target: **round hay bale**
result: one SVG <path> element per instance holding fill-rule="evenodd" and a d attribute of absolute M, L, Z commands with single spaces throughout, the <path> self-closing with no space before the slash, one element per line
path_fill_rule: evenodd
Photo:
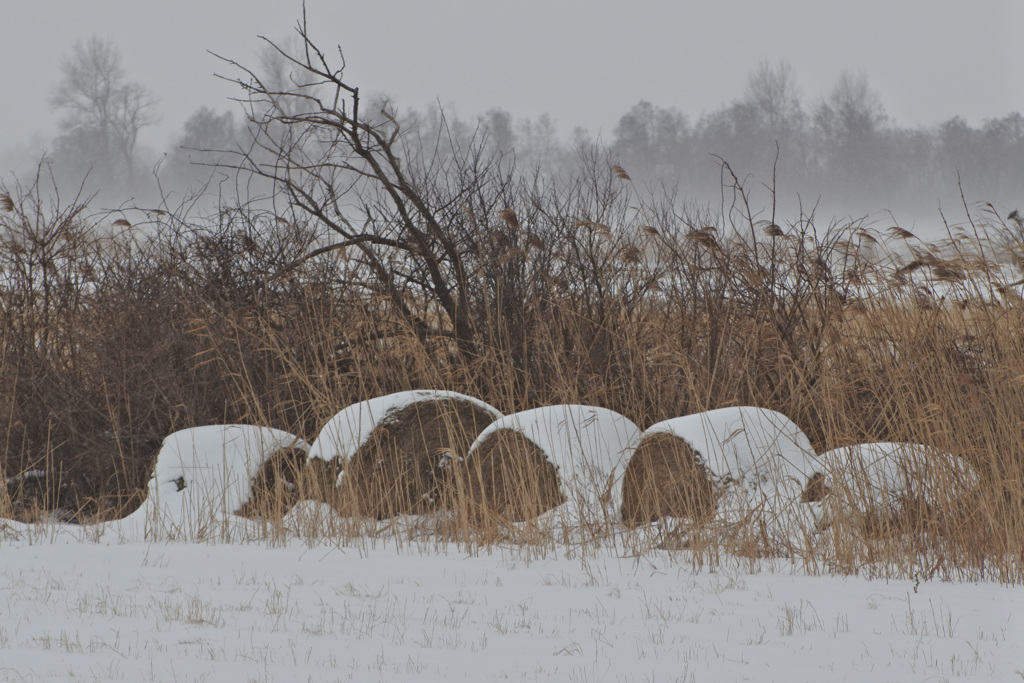
<path fill-rule="evenodd" d="M 622 485 L 622 519 L 629 526 L 634 527 L 666 517 L 704 519 L 714 514 L 716 507 L 714 489 L 709 472 L 686 441 L 670 433 L 655 433 L 642 438 L 625 469 Z"/>
<path fill-rule="evenodd" d="M 970 516 L 970 505 L 980 480 L 971 466 L 963 458 L 918 444 L 886 442 L 876 442 L 838 448 L 821 455 L 827 493 L 823 498 L 825 514 L 821 525 L 847 524 L 869 537 L 878 538 L 904 533 L 927 531 L 949 531 Z"/>
<path fill-rule="evenodd" d="M 130 536 L 139 530 L 150 538 L 153 534 L 177 538 L 206 538 L 217 529 L 232 527 L 232 519 L 239 511 L 264 509 L 253 495 L 254 481 L 259 486 L 261 472 L 267 463 L 276 457 L 280 470 L 283 462 L 304 460 L 309 446 L 297 436 L 277 429 L 247 425 L 213 425 L 176 431 L 165 439 L 157 456 L 146 502 L 116 525 Z M 280 488 L 275 474 L 273 489 Z M 266 484 L 271 480 L 265 476 L 262 481 Z"/>
<path fill-rule="evenodd" d="M 334 470 L 339 471 L 336 488 L 325 490 L 325 500 L 342 514 L 382 519 L 403 514 L 419 514 L 440 508 L 450 508 L 453 500 L 452 479 L 453 462 L 462 458 L 479 433 L 501 415 L 496 409 L 476 399 L 452 392 L 415 391 L 389 395 L 351 406 L 333 417 L 312 447 L 311 464 L 320 460 L 330 463 L 319 476 Z"/>
<path fill-rule="evenodd" d="M 481 516 L 492 515 L 499 521 L 526 521 L 558 506 L 558 523 L 574 527 L 594 523 L 603 524 L 615 516 L 620 501 L 621 475 L 629 455 L 639 438 L 640 430 L 630 420 L 611 410 L 594 406 L 564 404 L 538 408 L 503 417 L 485 429 L 470 449 L 466 465 L 468 487 L 464 487 L 474 519 L 480 521 Z"/>
<path fill-rule="evenodd" d="M 754 521 L 772 527 L 771 535 L 782 538 L 798 532 L 807 524 L 808 511 L 795 509 L 807 483 L 819 469 L 812 446 L 806 436 L 791 420 L 777 412 L 754 407 L 729 407 L 666 420 L 645 431 L 633 459 L 642 456 L 637 463 L 630 462 L 623 490 L 623 521 L 637 525 L 668 516 L 707 519 L 714 513 L 722 522 L 733 523 Z"/>
<path fill-rule="evenodd" d="M 485 439 L 475 445 L 463 468 L 460 468 L 459 487 L 464 496 L 464 503 L 471 520 L 477 524 L 491 518 L 504 523 L 528 521 L 564 503 L 566 498 L 560 489 L 558 470 L 538 445 L 516 430 L 506 428 L 492 431 Z"/>
<path fill-rule="evenodd" d="M 307 449 L 295 446 L 280 449 L 270 455 L 262 465 L 252 481 L 249 497 L 234 514 L 252 519 L 281 519 L 299 499 L 300 480 L 307 461 Z"/>

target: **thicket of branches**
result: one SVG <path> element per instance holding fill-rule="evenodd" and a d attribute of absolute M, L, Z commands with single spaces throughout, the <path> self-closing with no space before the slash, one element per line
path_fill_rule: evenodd
<path fill-rule="evenodd" d="M 978 467 L 999 504 L 991 552 L 1018 552 L 1021 537 L 1024 434 L 1015 424 L 1024 404 L 1023 308 L 1019 293 L 1020 219 L 982 208 L 944 244 L 927 245 L 896 225 L 883 233 L 858 222 L 820 226 L 808 215 L 768 220 L 750 205 L 745 183 L 723 162 L 722 211 L 681 210 L 673 197 L 643 194 L 615 158 L 584 149 L 571 176 L 523 171 L 484 134 L 464 140 L 445 127 L 406 127 L 388 107 L 369 108 L 339 68 L 300 32 L 299 50 L 279 53 L 302 76 L 284 89 L 239 66 L 238 79 L 255 134 L 253 144 L 225 159 L 233 173 L 249 174 L 277 188 L 276 210 L 240 206 L 197 217 L 182 208 L 91 215 L 87 200 L 49 193 L 44 167 L 30 186 L 4 187 L 0 202 L 0 395 L 3 476 L 44 468 L 50 472 L 49 505 L 91 513 L 139 499 L 161 440 L 176 428 L 238 421 L 279 427 L 311 440 L 330 416 L 355 401 L 410 388 L 451 389 L 479 397 L 508 412 L 554 403 L 584 403 L 612 408 L 644 426 L 675 416 L 730 405 L 755 405 L 781 411 L 802 426 L 819 450 L 871 440 L 911 441 L 963 455 Z"/>

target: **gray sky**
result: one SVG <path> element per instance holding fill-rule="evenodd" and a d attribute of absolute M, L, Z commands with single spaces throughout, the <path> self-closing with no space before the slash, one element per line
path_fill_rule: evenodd
<path fill-rule="evenodd" d="M 347 79 L 367 92 L 386 92 L 402 106 L 422 107 L 434 101 L 457 104 L 457 113 L 467 117 L 497 105 L 520 117 L 550 113 L 566 137 L 577 124 L 608 141 L 618 118 L 641 99 L 682 109 L 694 119 L 741 96 L 749 73 L 762 59 L 790 61 L 807 105 L 828 92 L 842 69 L 865 72 L 892 117 L 902 126 L 933 125 L 959 113 L 972 123 L 1024 109 L 1024 3 L 1019 0 L 926 0 L 835 2 L 820 0 L 681 2 L 642 0 L 515 0 L 307 0 L 313 37 L 323 48 L 341 44 L 348 61 Z M 128 77 L 146 84 L 160 99 L 161 124 L 143 133 L 143 143 L 164 150 L 189 114 L 202 105 L 228 110 L 233 89 L 213 77 L 213 72 L 230 73 L 206 49 L 254 65 L 259 33 L 275 39 L 288 36 L 300 14 L 301 2 L 291 0 L 179 0 L 161 3 L 113 0 L 4 0 L 0 39 L 0 71 L 5 97 L 0 112 L 0 166 L 5 170 L 31 146 L 49 144 L 59 117 L 50 111 L 49 99 L 63 57 L 74 42 L 94 34 L 113 40 L 121 51 Z"/>

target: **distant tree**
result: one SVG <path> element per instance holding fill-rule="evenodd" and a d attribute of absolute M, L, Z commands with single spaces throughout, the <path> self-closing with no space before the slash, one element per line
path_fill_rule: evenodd
<path fill-rule="evenodd" d="M 620 118 L 614 130 L 615 139 L 612 148 L 625 168 L 639 177 L 670 182 L 678 178 L 680 165 L 687 161 L 690 130 L 689 122 L 685 114 L 673 107 L 667 108 L 658 107 L 643 99 Z"/>
<path fill-rule="evenodd" d="M 237 125 L 231 112 L 219 112 L 204 106 L 195 111 L 185 122 L 173 148 L 168 155 L 165 171 L 162 175 L 167 178 L 177 187 L 184 187 L 197 180 L 204 181 L 209 178 L 214 167 L 223 162 L 229 154 L 237 150 L 243 138 L 245 128 Z"/>
<path fill-rule="evenodd" d="M 980 132 L 975 129 L 962 117 L 956 116 L 940 124 L 936 133 L 937 153 L 935 159 L 937 173 L 945 193 L 956 192 L 960 174 L 971 180 L 974 177 L 978 161 L 976 157 L 980 150 Z"/>
<path fill-rule="evenodd" d="M 962 190 L 968 199 L 979 198 L 994 202 L 1008 202 L 1014 206 L 1021 201 L 1024 176 L 1024 117 L 1020 113 L 1012 113 L 1000 118 L 986 119 L 980 127 L 972 127 L 963 117 L 956 116 L 942 123 L 935 132 L 936 150 L 934 164 L 945 194 L 957 200 Z"/>
<path fill-rule="evenodd" d="M 856 199 L 863 197 L 880 197 L 892 193 L 895 169 L 891 168 L 893 160 L 884 133 L 888 117 L 878 95 L 869 85 L 866 75 L 844 71 L 830 93 L 817 107 L 813 116 L 816 154 L 831 187 L 843 192 L 845 197 Z"/>
<path fill-rule="evenodd" d="M 828 97 L 819 105 L 814 115 L 814 125 L 822 141 L 837 150 L 848 151 L 851 146 L 864 143 L 874 138 L 887 121 L 888 117 L 877 93 L 869 87 L 866 75 L 844 71 Z"/>
<path fill-rule="evenodd" d="M 514 131 L 512 115 L 507 111 L 500 108 L 492 108 L 480 117 L 480 124 L 487 132 L 491 144 L 500 152 L 505 153 L 513 151 L 516 145 L 516 136 Z"/>
<path fill-rule="evenodd" d="M 749 74 L 747 88 L 741 102 L 750 108 L 758 125 L 771 140 L 785 142 L 801 131 L 805 124 L 805 117 L 801 103 L 800 93 L 796 83 L 796 75 L 790 63 L 781 60 L 774 65 L 764 59 L 759 65 L 757 69 Z"/>
<path fill-rule="evenodd" d="M 550 173 L 557 173 L 565 161 L 566 151 L 559 141 L 556 123 L 546 112 L 533 120 L 526 118 L 520 119 L 515 126 L 516 154 L 518 160 L 523 167 L 541 168 Z"/>
<path fill-rule="evenodd" d="M 1017 111 L 1003 117 L 986 120 L 982 127 L 983 154 L 989 161 L 989 177 L 981 178 L 986 184 L 986 189 L 994 200 L 1012 202 L 1015 206 L 1024 199 L 1024 117 Z"/>
<path fill-rule="evenodd" d="M 140 129 L 157 121 L 155 106 L 157 101 L 147 88 L 140 83 L 127 81 L 120 56 L 113 43 L 94 36 L 86 41 L 76 43 L 61 65 L 61 78 L 53 92 L 50 102 L 65 113 L 61 123 L 63 131 L 55 142 L 58 165 L 79 172 L 92 169 L 101 182 L 124 183 L 135 171 L 135 155 Z"/>

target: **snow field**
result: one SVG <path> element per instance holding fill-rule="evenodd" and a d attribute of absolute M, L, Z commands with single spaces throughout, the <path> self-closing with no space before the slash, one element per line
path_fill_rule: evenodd
<path fill-rule="evenodd" d="M 464 555 L 449 545 L 431 553 L 410 553 L 393 547 L 269 546 L 258 544 L 99 543 L 62 538 L 50 543 L 6 542 L 0 567 L 0 681 L 363 681 L 484 680 L 585 681 L 1015 680 L 1024 674 L 1018 643 L 1024 635 L 1024 591 L 993 585 L 795 576 L 784 564 L 694 572 L 683 555 L 652 552 L 637 559 L 602 552 L 585 560 L 551 557 L 529 561 L 520 552 L 495 548 L 490 554 Z"/>

